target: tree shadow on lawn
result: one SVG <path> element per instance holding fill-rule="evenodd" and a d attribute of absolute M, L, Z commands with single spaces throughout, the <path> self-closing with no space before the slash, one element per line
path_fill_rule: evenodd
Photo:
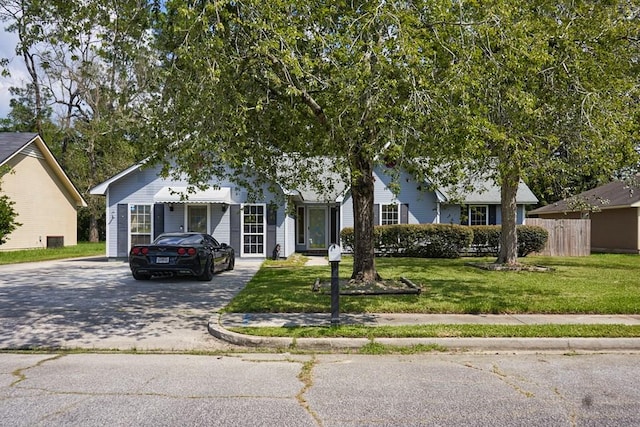
<path fill-rule="evenodd" d="M 420 300 L 430 305 L 439 313 L 438 306 L 458 313 L 481 314 L 497 314 L 534 312 L 532 302 L 537 305 L 542 300 L 556 300 L 561 294 L 557 291 L 542 288 L 536 289 L 517 287 L 498 287 L 487 284 L 480 284 L 476 282 L 444 279 L 433 279 L 423 281 L 424 287 Z"/>

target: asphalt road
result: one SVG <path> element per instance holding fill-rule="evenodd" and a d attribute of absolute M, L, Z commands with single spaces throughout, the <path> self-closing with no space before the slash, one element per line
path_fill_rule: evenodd
<path fill-rule="evenodd" d="M 640 389 L 637 385 L 640 369 L 634 354 L 510 354 L 493 355 L 432 353 L 408 356 L 372 356 L 341 354 L 309 355 L 275 354 L 232 354 L 223 356 L 102 354 L 0 354 L 0 425 L 20 426 L 290 426 L 640 426 Z"/>
<path fill-rule="evenodd" d="M 209 283 L 186 278 L 154 279 L 147 281 L 137 281 L 132 278 L 127 263 L 98 259 L 68 260 L 0 266 L 0 349 L 14 349 L 38 347 L 57 348 L 83 348 L 131 350 L 215 350 L 229 348 L 227 344 L 212 337 L 207 330 L 207 324 L 212 314 L 226 305 L 254 274 L 261 264 L 257 261 L 237 261 L 235 270 L 218 274 Z"/>

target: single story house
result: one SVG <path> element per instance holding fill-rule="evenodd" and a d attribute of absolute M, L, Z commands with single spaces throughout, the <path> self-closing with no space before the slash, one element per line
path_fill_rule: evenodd
<path fill-rule="evenodd" d="M 296 252 L 325 252 L 331 244 L 338 241 L 341 228 L 353 226 L 354 218 L 350 191 L 346 185 L 336 185 L 333 193 L 321 195 L 310 189 L 285 189 L 277 184 L 275 192 L 263 187 L 264 200 L 250 203 L 247 191 L 228 181 L 210 181 L 210 188 L 193 192 L 184 197 L 188 186 L 186 181 L 162 179 L 159 175 L 160 167 L 147 167 L 140 162 L 93 188 L 89 193 L 106 196 L 107 242 L 107 258 L 126 258 L 132 245 L 151 242 L 159 233 L 173 231 L 200 231 L 210 233 L 219 241 L 230 244 L 236 250 L 236 256 L 265 258 L 269 256 L 276 244 L 280 244 L 280 256 L 287 257 Z M 429 183 L 417 182 L 410 174 L 403 172 L 400 177 L 400 191 L 396 196 L 390 189 L 391 177 L 382 166 L 375 168 L 374 220 L 376 224 L 416 223 L 489 224 L 501 224 L 499 188 L 487 181 L 475 191 L 455 200 L 447 190 L 431 190 Z M 525 205 L 537 203 L 537 199 L 523 182 L 518 192 L 518 223 L 524 223 Z"/>
<path fill-rule="evenodd" d="M 614 181 L 581 193 L 577 195 L 533 210 L 529 212 L 529 216 L 547 219 L 591 219 L 591 252 L 630 253 L 640 253 L 640 178 L 636 177 L 627 181 Z"/>
<path fill-rule="evenodd" d="M 17 214 L 16 221 L 22 224 L 8 236 L 7 242 L 0 246 L 0 250 L 12 250 L 77 245 L 77 209 L 88 205 L 70 180 L 41 137 L 36 133 L 0 132 L 0 167 L 8 167 L 10 172 L 2 175 L 1 192 L 15 203 L 13 207 Z"/>

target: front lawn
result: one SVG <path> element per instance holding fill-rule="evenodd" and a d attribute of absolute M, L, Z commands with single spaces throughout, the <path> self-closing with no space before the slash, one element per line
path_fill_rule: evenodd
<path fill-rule="evenodd" d="M 552 267 L 552 272 L 517 272 L 487 271 L 468 266 L 468 262 L 493 260 L 471 258 L 455 259 L 377 258 L 377 268 L 383 278 L 396 279 L 403 276 L 424 288 L 420 295 L 340 296 L 340 311 L 358 313 L 514 313 L 580 313 L 603 314 L 640 314 L 640 258 L 636 255 L 602 255 L 572 258 L 528 257 L 519 260 L 524 263 Z M 330 267 L 307 267 L 290 263 L 266 262 L 257 274 L 224 310 L 230 312 L 330 312 L 330 295 L 311 291 L 316 278 L 330 281 Z M 352 263 L 349 257 L 343 257 L 340 267 L 340 276 L 347 279 L 351 273 Z"/>

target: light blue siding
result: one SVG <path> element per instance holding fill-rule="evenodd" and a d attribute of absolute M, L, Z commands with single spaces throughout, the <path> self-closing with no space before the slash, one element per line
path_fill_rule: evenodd
<path fill-rule="evenodd" d="M 429 191 L 426 185 L 416 182 L 411 175 L 405 172 L 401 172 L 397 180 L 400 187 L 399 193 L 396 196 L 390 188 L 393 184 L 393 178 L 384 167 L 379 167 L 374 170 L 374 202 L 380 210 L 380 205 L 387 204 L 404 204 L 408 205 L 408 224 L 415 224 L 434 223 L 438 222 L 438 214 L 437 199 L 434 191 Z M 353 205 L 350 191 L 342 204 L 342 228 L 347 227 L 353 227 L 354 223 Z"/>
<path fill-rule="evenodd" d="M 460 205 L 441 205 L 440 210 L 440 223 L 445 224 L 460 224 L 461 220 L 460 215 Z"/>
<path fill-rule="evenodd" d="M 126 204 L 154 205 L 154 195 L 166 186 L 186 187 L 189 183 L 185 180 L 166 180 L 159 177 L 160 167 L 137 169 L 111 183 L 108 190 L 107 223 L 108 244 L 107 251 L 107 257 L 117 257 L 117 205 Z M 211 203 L 209 207 L 209 218 L 210 232 L 220 243 L 230 243 L 230 209 L 220 203 Z M 184 231 L 186 216 L 186 207 L 189 203 L 173 203 L 173 212 L 166 205 L 164 211 L 164 232 Z M 240 189 L 233 183 L 229 181 L 216 181 L 212 180 L 209 184 L 231 188 L 230 194 L 231 202 L 235 204 L 248 203 L 247 191 Z M 276 238 L 278 242 L 285 243 L 284 225 L 285 221 L 285 207 L 281 206 L 278 210 L 276 228 Z M 283 195 L 275 195 L 265 186 L 263 190 L 266 199 L 260 203 L 268 203 L 283 199 Z M 273 248 L 265 248 L 267 256 Z"/>

